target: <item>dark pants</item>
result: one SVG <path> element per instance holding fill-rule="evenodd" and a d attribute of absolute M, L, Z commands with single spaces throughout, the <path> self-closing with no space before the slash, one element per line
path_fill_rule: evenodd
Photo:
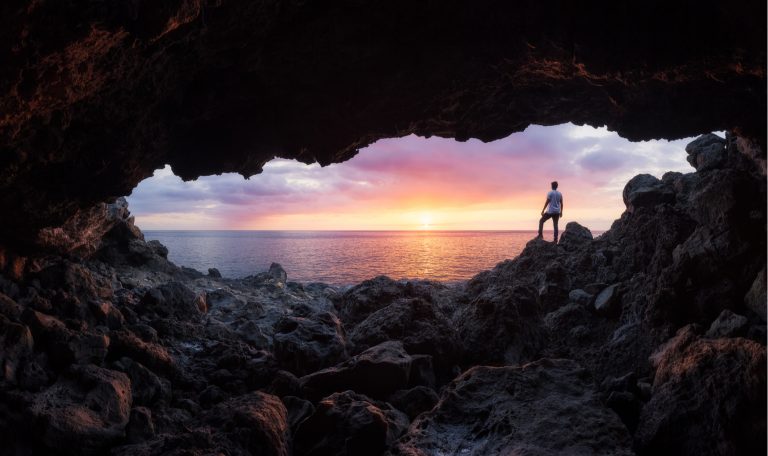
<path fill-rule="evenodd" d="M 545 213 L 541 218 L 539 222 L 539 228 L 538 232 L 539 236 L 542 236 L 542 233 L 544 222 L 552 217 L 554 228 L 554 242 L 557 243 L 558 239 L 558 222 L 560 215 L 556 213 L 555 214 L 549 213 Z"/>

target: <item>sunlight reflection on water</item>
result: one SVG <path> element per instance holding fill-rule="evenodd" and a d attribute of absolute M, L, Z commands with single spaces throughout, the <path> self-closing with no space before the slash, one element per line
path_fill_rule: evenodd
<path fill-rule="evenodd" d="M 286 269 L 290 280 L 301 282 L 324 282 L 337 285 L 348 285 L 383 274 L 395 279 L 408 278 L 428 279 L 446 282 L 465 280 L 484 270 L 489 269 L 505 259 L 515 257 L 535 235 L 533 231 L 145 231 L 146 240 L 157 239 L 169 249 L 169 259 L 177 264 L 194 268 L 206 273 L 208 268 L 215 267 L 226 277 L 237 278 L 253 274 L 267 269 L 271 262 L 278 262 Z M 544 238 L 551 239 L 552 234 L 548 233 Z"/>

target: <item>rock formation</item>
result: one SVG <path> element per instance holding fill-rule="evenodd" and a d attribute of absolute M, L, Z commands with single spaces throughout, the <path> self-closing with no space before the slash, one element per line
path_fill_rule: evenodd
<path fill-rule="evenodd" d="M 766 4 L 757 0 L 674 2 L 660 0 L 592 1 L 587 5 L 554 0 L 416 3 L 408 1 L 327 3 L 318 1 L 178 0 L 160 5 L 150 1 L 106 2 L 16 0 L 3 3 L 0 27 L 0 214 L 9 214 L 0 225 L 0 242 L 37 249 L 40 229 L 47 228 L 42 247 L 66 248 L 85 242 L 90 233 L 51 232 L 60 227 L 85 226 L 94 205 L 129 193 L 140 181 L 168 163 L 183 179 L 223 172 L 256 173 L 274 156 L 327 164 L 351 158 L 358 149 L 378 139 L 411 134 L 489 140 L 502 138 L 531 124 L 552 125 L 568 122 L 605 126 L 629 139 L 676 138 L 733 129 L 741 136 L 743 149 L 765 165 Z"/>
<path fill-rule="evenodd" d="M 0 437 L 9 453 L 130 454 L 208 453 L 296 455 L 449 454 L 673 454 L 763 455 L 766 449 L 765 180 L 758 165 L 739 151 L 736 143 L 703 136 L 687 148 L 696 173 L 633 177 L 624 190 L 627 211 L 597 239 L 577 222 L 568 224 L 559 245 L 532 239 L 520 255 L 457 285 L 375 278 L 347 288 L 291 282 L 280 265 L 240 280 L 178 267 L 167 260 L 167 250 L 156 242 L 146 242 L 121 200 L 94 213 L 88 242 L 72 243 L 79 255 L 20 257 L 19 266 L 0 276 Z"/>
<path fill-rule="evenodd" d="M 762 455 L 766 453 L 766 93 L 765 2 L 753 0 L 681 2 L 625 1 L 356 2 L 203 0 L 104 2 L 11 0 L 0 6 L 0 450 L 10 454 L 262 454 L 266 455 L 487 454 L 673 454 Z M 607 127 L 629 139 L 676 138 L 726 130 L 726 139 L 703 135 L 685 149 L 696 173 L 635 176 L 622 191 L 627 209 L 608 231 L 595 239 L 586 227 L 569 223 L 559 245 L 533 239 L 520 255 L 455 286 L 377 277 L 347 289 L 291 282 L 281 266 L 238 280 L 173 265 L 164 246 L 145 240 L 120 196 L 167 163 L 184 179 L 226 171 L 251 176 L 275 156 L 328 164 L 345 160 L 376 139 L 414 134 L 491 141 L 532 125 L 570 122 Z"/>

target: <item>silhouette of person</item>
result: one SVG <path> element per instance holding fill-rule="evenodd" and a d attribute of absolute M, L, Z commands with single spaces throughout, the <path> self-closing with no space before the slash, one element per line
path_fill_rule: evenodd
<path fill-rule="evenodd" d="M 542 230 L 545 221 L 551 218 L 554 226 L 554 243 L 558 243 L 558 222 L 560 217 L 562 217 L 563 205 L 563 201 L 562 194 L 557 190 L 558 186 L 558 182 L 554 180 L 551 184 L 552 190 L 547 193 L 546 201 L 541 213 L 541 218 L 539 222 L 538 236 L 536 238 L 540 239 L 543 237 Z"/>

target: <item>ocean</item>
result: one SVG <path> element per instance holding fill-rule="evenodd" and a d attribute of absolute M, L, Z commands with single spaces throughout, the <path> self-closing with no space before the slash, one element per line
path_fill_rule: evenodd
<path fill-rule="evenodd" d="M 272 262 L 280 263 L 287 272 L 289 280 L 300 282 L 322 282 L 340 286 L 353 284 L 380 275 L 386 275 L 394 279 L 427 279 L 445 282 L 454 282 L 468 279 L 480 272 L 492 268 L 501 261 L 516 257 L 535 235 L 536 231 L 144 231 L 146 240 L 158 240 L 169 249 L 169 259 L 177 265 L 191 267 L 204 272 L 215 267 L 227 278 L 240 278 L 266 270 Z M 552 240 L 552 232 L 545 232 L 545 239 Z"/>

